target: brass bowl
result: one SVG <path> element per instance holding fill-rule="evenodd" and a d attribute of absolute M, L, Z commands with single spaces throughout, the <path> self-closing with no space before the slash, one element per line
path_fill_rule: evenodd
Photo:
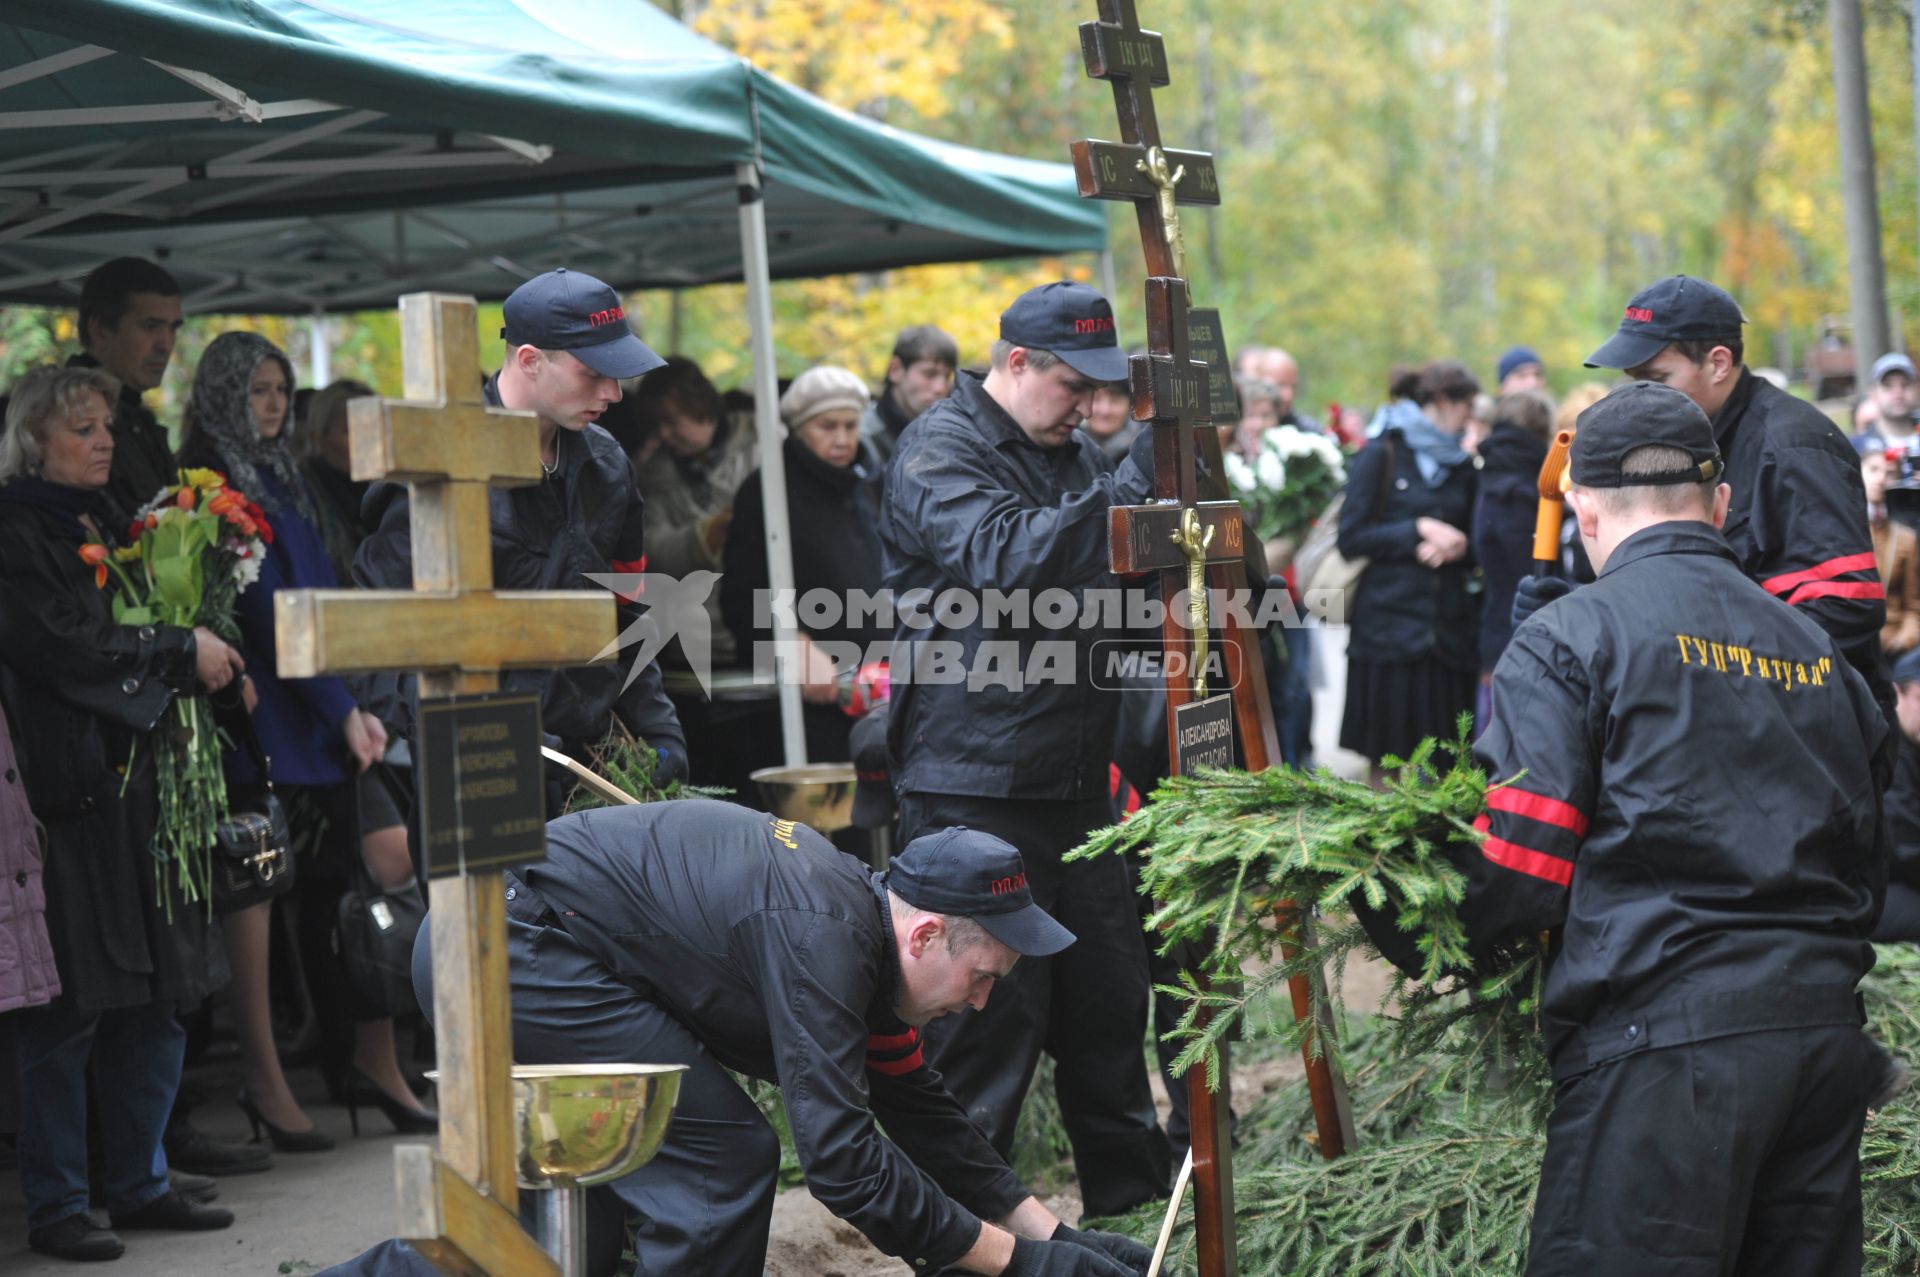
<path fill-rule="evenodd" d="M 514 1066 L 512 1073 L 517 1141 L 516 1180 L 525 1189 L 592 1187 L 622 1177 L 648 1162 L 658 1150 L 677 1104 L 684 1064 L 551 1064 Z M 437 1071 L 426 1075 L 436 1081 Z"/>
<path fill-rule="evenodd" d="M 853 802 L 857 784 L 855 771 L 851 763 L 811 763 L 794 767 L 765 768 L 750 773 L 764 807 L 776 817 L 804 824 L 821 833 L 832 833 L 851 826 Z"/>

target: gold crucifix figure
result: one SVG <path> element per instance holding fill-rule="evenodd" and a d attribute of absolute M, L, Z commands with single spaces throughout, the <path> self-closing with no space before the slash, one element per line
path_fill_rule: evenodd
<path fill-rule="evenodd" d="M 1146 157 L 1135 161 L 1135 168 L 1144 174 L 1156 189 L 1156 201 L 1172 266 L 1171 274 L 1185 280 L 1184 259 L 1184 240 L 1177 209 L 1176 185 L 1187 175 L 1185 166 L 1170 167 L 1166 154 L 1159 145 L 1147 147 Z"/>
<path fill-rule="evenodd" d="M 1207 695 L 1206 669 L 1209 635 L 1209 614 L 1205 580 L 1207 555 L 1215 530 L 1210 524 L 1203 528 L 1197 509 L 1191 506 L 1183 509 L 1179 527 L 1172 535 L 1172 540 L 1187 559 L 1188 608 L 1194 655 L 1194 694 L 1196 699 L 1205 699 Z"/>

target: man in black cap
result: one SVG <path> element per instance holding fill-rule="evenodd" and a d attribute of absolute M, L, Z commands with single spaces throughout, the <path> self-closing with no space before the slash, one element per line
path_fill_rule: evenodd
<path fill-rule="evenodd" d="M 932 1061 L 1004 1158 L 1009 1154 L 1022 1101 L 1042 1049 L 1053 1055 L 1062 1114 L 1089 1214 L 1118 1214 L 1167 1192 L 1169 1152 L 1156 1118 L 1140 1045 L 1147 1020 L 1147 953 L 1122 862 L 1110 857 L 1064 866 L 1061 856 L 1111 819 L 1108 783 L 1119 695 L 1092 679 L 1094 644 L 1109 632 L 1094 616 L 1080 614 L 1090 588 L 1117 589 L 1109 569 L 1108 510 L 1152 498 L 1152 432 L 1143 430 L 1117 469 L 1079 427 L 1099 385 L 1121 380 L 1127 371 L 1108 301 L 1085 285 L 1061 281 L 1029 290 L 1004 312 L 986 377 L 962 374 L 952 395 L 930 408 L 903 432 L 890 469 L 881 520 L 886 582 L 895 597 L 960 600 L 916 615 L 903 608 L 896 634 L 889 747 L 904 839 L 952 824 L 995 833 L 1020 849 L 1038 901 L 1080 937 L 1065 956 L 1022 963 L 991 1006 L 944 1021 L 927 1034 Z"/>
<path fill-rule="evenodd" d="M 1862 1237 L 1858 1144 L 1869 1094 L 1869 1052 L 1854 987 L 1874 960 L 1867 940 L 1887 882 L 1874 760 L 1893 744 L 1869 689 L 1832 635 L 1749 579 L 1721 533 L 1732 495 L 1708 415 L 1675 389 L 1640 381 L 1620 388 L 1579 416 L 1568 500 L 1599 578 L 1520 624 L 1493 675 L 1491 720 L 1475 750 L 1490 779 L 1518 778 L 1489 790 L 1482 846 L 1459 857 L 1469 880 L 1461 915 L 1475 949 L 1551 931 L 1542 1020 L 1556 1087 L 1527 1270 L 1530 1277 L 1732 1273 L 1832 1277 L 1860 1272 Z"/>
<path fill-rule="evenodd" d="M 1891 723 L 1893 698 L 1879 639 L 1885 616 L 1885 591 L 1875 564 L 1857 455 L 1840 429 L 1819 410 L 1753 375 L 1743 364 L 1742 311 L 1726 292 L 1702 280 L 1675 275 L 1645 288 L 1630 301 L 1616 333 L 1587 360 L 1587 366 L 1623 369 L 1627 375 L 1680 389 L 1709 416 L 1733 496 L 1724 534 L 1743 570 L 1774 596 L 1809 616 L 1839 642 L 1850 663 L 1865 676 Z M 1564 582 L 1528 577 L 1515 600 L 1516 619 L 1566 588 Z"/>
<path fill-rule="evenodd" d="M 628 459 L 613 437 L 593 423 L 621 396 L 620 379 L 642 375 L 666 362 L 632 334 L 618 293 L 592 276 L 559 268 L 529 280 L 508 297 L 503 308 L 506 361 L 483 387 L 487 403 L 537 414 L 543 473 L 542 483 L 493 492 L 491 500 L 494 585 L 498 590 L 587 589 L 587 573 L 644 573 L 642 506 Z M 654 778 L 662 783 L 686 777 L 686 739 L 662 685 L 657 663 L 651 662 L 631 680 L 619 661 L 558 671 L 517 671 L 504 676 L 507 689 L 541 692 L 543 728 L 579 756 L 608 736 L 616 718 L 658 754 Z M 381 483 L 368 490 L 364 520 L 375 529 L 355 556 L 356 583 L 373 588 L 409 588 L 412 580 L 409 499 L 405 484 Z M 411 737 L 411 714 L 396 678 L 374 679 L 385 694 L 375 693 L 382 717 Z M 638 592 L 619 598 L 621 631 L 637 618 Z"/>
<path fill-rule="evenodd" d="M 1037 906 L 1015 848 L 989 834 L 952 828 L 918 838 L 882 873 L 869 873 L 812 829 L 729 803 L 689 800 L 578 812 L 548 825 L 548 857 L 506 876 L 515 1060 L 522 1063 L 676 1062 L 689 1066 L 664 1144 L 648 1166 L 596 1192 L 600 1205 L 633 1210 L 638 1272 L 710 1277 L 759 1277 L 765 1260 L 781 1148 L 772 1128 L 727 1070 L 779 1083 L 795 1148 L 812 1194 L 883 1250 L 926 1272 L 948 1263 L 976 1273 L 1039 1277 L 1127 1277 L 1144 1272 L 1149 1254 L 1131 1239 L 1067 1228 L 1032 1196 L 945 1089 L 923 1053 L 921 1029 L 953 1011 L 987 1004 L 1016 962 L 1059 953 L 1075 938 Z M 415 947 L 415 983 L 422 1005 L 431 1008 L 431 916 Z"/>

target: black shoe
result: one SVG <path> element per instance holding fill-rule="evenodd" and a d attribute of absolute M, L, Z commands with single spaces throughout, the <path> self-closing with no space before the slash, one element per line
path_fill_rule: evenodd
<path fill-rule="evenodd" d="M 263 1128 L 276 1150 L 292 1153 L 328 1151 L 335 1147 L 335 1139 L 316 1128 L 305 1131 L 292 1131 L 277 1127 L 262 1115 L 246 1089 L 242 1087 L 236 1098 L 236 1102 L 249 1121 L 256 1145 L 260 1142 Z"/>
<path fill-rule="evenodd" d="M 239 1146 L 216 1143 L 184 1120 L 170 1125 L 163 1139 L 163 1147 L 170 1167 L 194 1174 L 218 1177 L 264 1172 L 272 1167 L 271 1157 L 265 1148 L 254 1146 Z"/>
<path fill-rule="evenodd" d="M 96 1226 L 85 1212 L 63 1218 L 53 1223 L 28 1230 L 28 1243 L 33 1250 L 59 1258 L 82 1262 L 110 1261 L 121 1257 L 126 1249 L 123 1243 L 113 1232 Z"/>
<path fill-rule="evenodd" d="M 168 1174 L 170 1185 L 177 1192 L 198 1202 L 210 1202 L 218 1197 L 218 1186 L 213 1178 L 181 1171 L 170 1167 Z"/>
<path fill-rule="evenodd" d="M 1868 1109 L 1877 1111 L 1901 1095 L 1913 1084 L 1913 1071 L 1907 1063 L 1891 1053 L 1884 1045 L 1870 1037 L 1866 1040 L 1869 1048 L 1868 1077 Z"/>
<path fill-rule="evenodd" d="M 355 1136 L 359 1135 L 358 1108 L 361 1103 L 371 1103 L 380 1108 L 399 1134 L 433 1134 L 439 1130 L 438 1113 L 432 1109 L 415 1109 L 391 1097 L 358 1068 L 349 1068 L 346 1078 L 344 1099 L 348 1109 L 351 1126 Z"/>
<path fill-rule="evenodd" d="M 145 1229 L 187 1231 L 209 1231 L 229 1228 L 235 1220 L 231 1210 L 193 1201 L 170 1188 L 165 1194 L 128 1213 L 113 1213 L 110 1217 L 115 1229 Z"/>

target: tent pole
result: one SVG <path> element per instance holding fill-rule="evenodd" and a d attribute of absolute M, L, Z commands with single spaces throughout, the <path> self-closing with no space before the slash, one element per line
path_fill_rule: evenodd
<path fill-rule="evenodd" d="M 1102 249 L 1098 255 L 1103 291 L 1111 306 L 1117 297 L 1117 288 L 1114 255 L 1110 249 Z"/>
<path fill-rule="evenodd" d="M 330 325 L 324 307 L 315 307 L 309 318 L 309 345 L 310 365 L 309 386 L 316 391 L 325 387 L 332 381 L 330 338 Z"/>
<path fill-rule="evenodd" d="M 760 463 L 771 598 L 792 600 L 794 589 L 792 549 L 782 446 L 784 431 L 778 415 L 778 386 L 772 323 L 770 267 L 761 179 L 755 164 L 743 163 L 736 166 L 745 283 L 747 295 L 757 439 Z M 798 634 L 776 607 L 773 620 L 776 643 L 776 677 L 785 761 L 791 767 L 807 762 L 798 674 L 787 657 Z"/>

